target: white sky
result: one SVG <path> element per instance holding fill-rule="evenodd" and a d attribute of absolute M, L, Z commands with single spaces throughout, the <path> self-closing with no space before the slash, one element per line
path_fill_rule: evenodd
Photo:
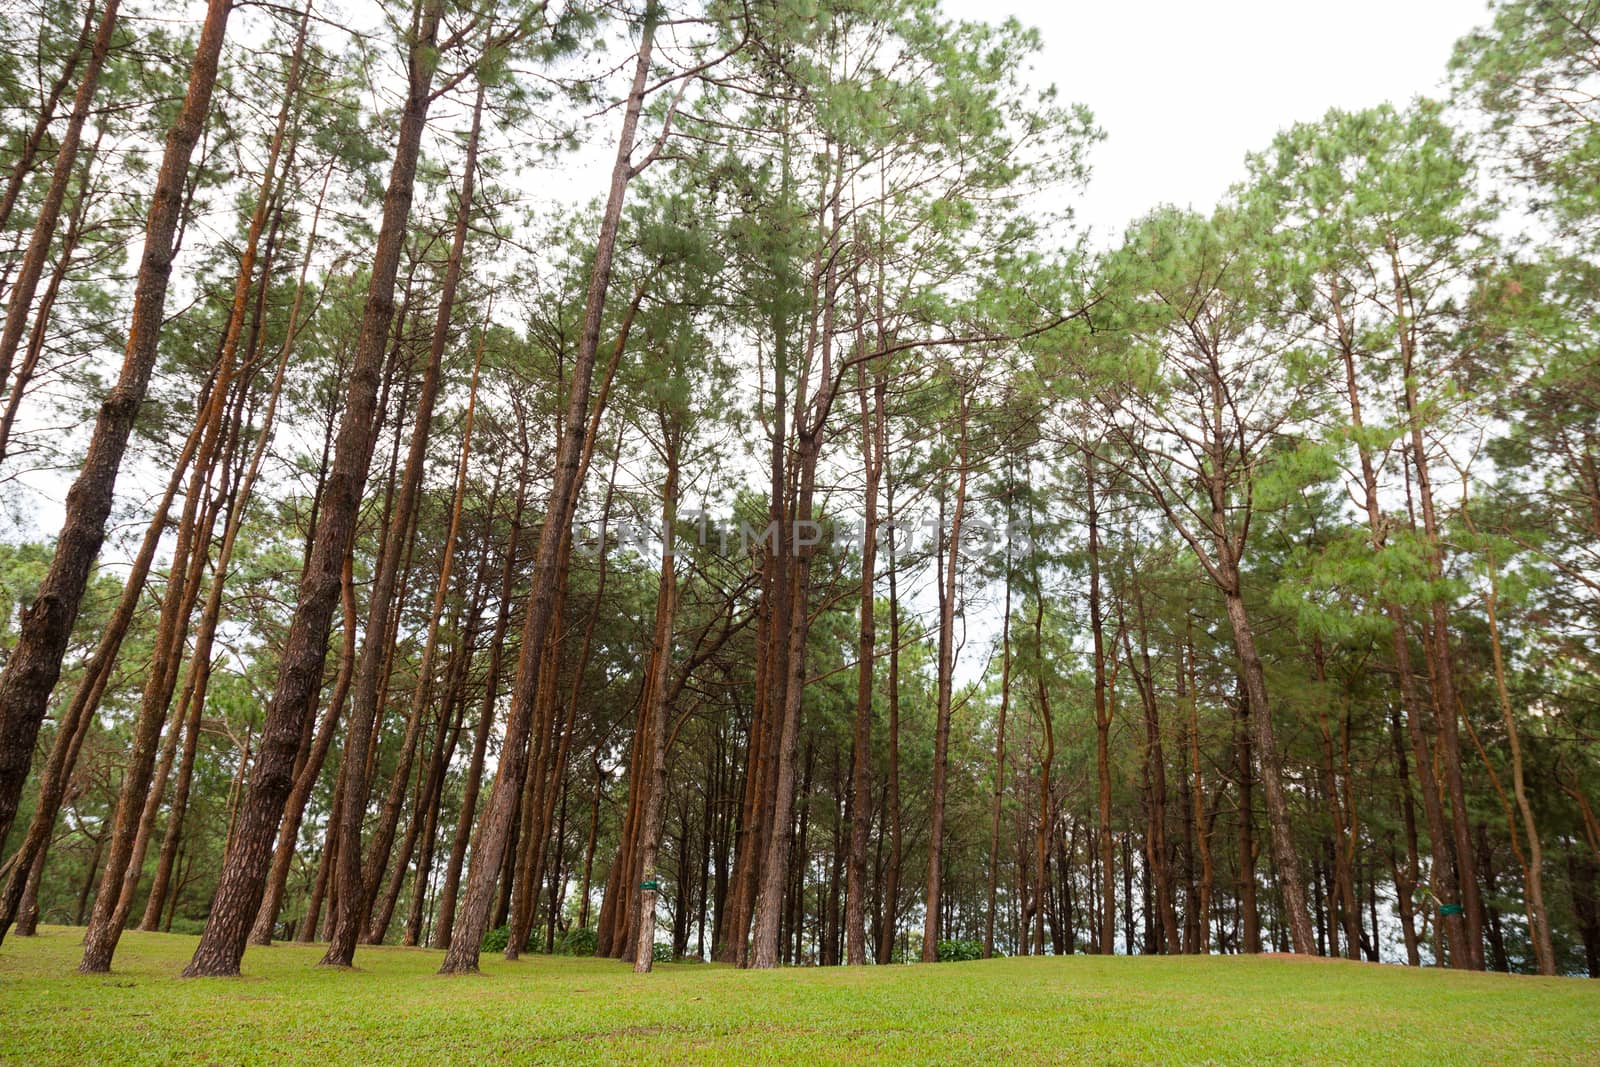
<path fill-rule="evenodd" d="M 1301 0 L 1149 0 L 1142 2 L 1057 3 L 1046 0 L 943 0 L 952 17 L 995 22 L 1010 15 L 1040 30 L 1045 43 L 1036 74 L 1041 83 L 1055 82 L 1065 100 L 1086 104 L 1108 137 L 1091 153 L 1092 177 L 1076 206 L 1080 225 L 1093 227 L 1098 246 L 1116 237 L 1128 222 L 1162 202 L 1207 210 L 1242 173 L 1245 153 L 1265 148 L 1277 131 L 1299 121 L 1316 119 L 1331 107 L 1358 108 L 1438 92 L 1454 41 L 1489 18 L 1485 0 L 1341 0 L 1337 3 L 1308 3 Z"/>

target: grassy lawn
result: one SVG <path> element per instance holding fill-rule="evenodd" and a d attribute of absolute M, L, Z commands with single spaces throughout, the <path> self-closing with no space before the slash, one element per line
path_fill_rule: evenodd
<path fill-rule="evenodd" d="M 623 1063 L 1322 1063 L 1600 1063 L 1600 982 L 1462 974 L 1330 961 L 1224 958 L 1036 958 L 913 967 L 798 969 L 759 973 L 702 965 L 667 965 L 642 978 L 615 962 L 539 957 L 512 964 L 487 955 L 482 977 L 446 979 L 434 975 L 441 954 L 420 949 L 362 948 L 355 973 L 318 970 L 319 949 L 292 945 L 249 950 L 242 979 L 185 981 L 176 977 L 196 943 L 193 937 L 127 933 L 112 976 L 76 977 L 80 930 L 48 927 L 35 939 L 9 939 L 0 950 L 0 1063 L 346 1064 Z"/>

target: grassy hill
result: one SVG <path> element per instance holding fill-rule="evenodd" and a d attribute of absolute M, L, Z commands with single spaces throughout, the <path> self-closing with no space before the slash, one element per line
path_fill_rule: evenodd
<path fill-rule="evenodd" d="M 124 936 L 113 975 L 76 977 L 80 930 L 59 927 L 0 946 L 0 1062 L 35 1065 L 69 1063 L 269 1064 L 698 1063 L 1417 1063 L 1600 1063 L 1600 982 L 1466 974 L 1317 960 L 1261 958 L 1030 958 L 916 967 L 796 969 L 759 973 L 702 965 L 666 965 L 643 977 L 614 962 L 533 956 L 513 965 L 488 955 L 480 978 L 436 978 L 439 952 L 414 949 L 361 949 L 356 973 L 318 970 L 319 949 L 292 945 L 249 950 L 242 979 L 186 981 L 176 977 L 196 943 L 193 937 L 131 933 Z"/>

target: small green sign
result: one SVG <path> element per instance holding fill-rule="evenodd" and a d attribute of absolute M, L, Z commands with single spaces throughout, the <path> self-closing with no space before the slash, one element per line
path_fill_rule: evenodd
<path fill-rule="evenodd" d="M 1442 916 L 1451 916 L 1463 914 L 1464 909 L 1461 904 L 1443 904 L 1439 909 Z"/>
<path fill-rule="evenodd" d="M 640 890 L 655 891 L 659 889 L 659 883 L 653 879 L 648 881 L 645 881 L 640 884 Z"/>

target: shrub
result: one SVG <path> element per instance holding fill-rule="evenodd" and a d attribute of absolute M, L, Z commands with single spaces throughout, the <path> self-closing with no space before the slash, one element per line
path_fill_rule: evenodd
<path fill-rule="evenodd" d="M 595 930 L 588 928 L 573 928 L 563 933 L 556 942 L 556 953 L 561 955 L 576 956 L 594 956 L 597 949 L 597 936 Z"/>
<path fill-rule="evenodd" d="M 673 948 L 671 944 L 660 942 L 656 942 L 653 946 L 653 952 L 652 956 L 653 962 L 661 963 L 664 962 L 672 962 L 674 959 Z"/>
<path fill-rule="evenodd" d="M 958 962 L 976 960 L 982 958 L 982 946 L 976 942 L 964 940 L 940 940 L 937 945 L 937 961 L 942 962 Z"/>
<path fill-rule="evenodd" d="M 504 952 L 509 942 L 509 930 L 507 926 L 503 925 L 488 931 L 484 936 L 481 946 L 481 952 Z"/>

